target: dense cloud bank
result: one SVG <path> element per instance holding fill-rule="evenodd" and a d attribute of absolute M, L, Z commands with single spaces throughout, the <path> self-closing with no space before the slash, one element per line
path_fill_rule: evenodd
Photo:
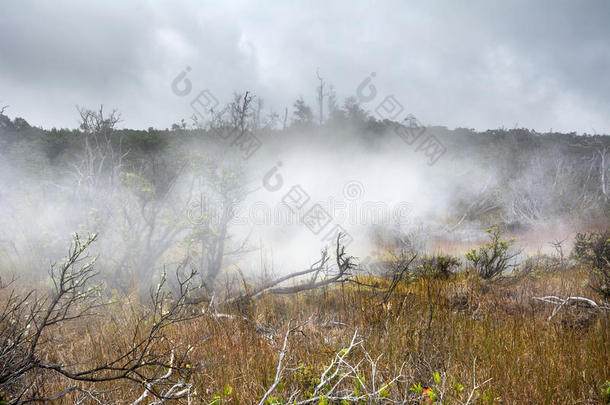
<path fill-rule="evenodd" d="M 37 125 L 71 127 L 76 123 L 71 108 L 76 104 L 94 105 L 100 102 L 117 107 L 126 114 L 125 126 L 132 128 L 165 127 L 190 115 L 188 101 L 178 99 L 170 92 L 170 82 L 189 65 L 191 79 L 196 89 L 208 89 L 224 102 L 234 89 L 251 89 L 266 100 L 265 110 L 282 113 L 298 93 L 311 103 L 315 100 L 316 69 L 342 98 L 354 94 L 361 81 L 373 72 L 379 93 L 395 95 L 407 110 L 417 115 L 424 123 L 468 128 L 527 127 L 542 131 L 609 133 L 610 55 L 608 17 L 610 6 L 605 0 L 581 2 L 562 0 L 491 2 L 480 0 L 464 4 L 447 1 L 426 2 L 404 1 L 387 2 L 353 1 L 284 3 L 236 1 L 225 2 L 171 1 L 59 1 L 51 2 L 9 0 L 0 2 L 0 104 L 10 104 L 15 114 L 24 116 Z"/>

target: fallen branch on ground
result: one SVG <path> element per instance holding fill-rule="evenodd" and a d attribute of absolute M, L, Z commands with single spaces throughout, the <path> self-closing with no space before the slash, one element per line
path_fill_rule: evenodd
<path fill-rule="evenodd" d="M 161 404 L 168 400 L 173 400 L 186 397 L 189 404 L 191 400 L 191 393 L 192 383 L 176 382 L 171 384 L 171 387 L 164 392 L 162 394 L 159 399 L 150 403 L 151 405 L 156 404 Z M 138 405 L 151 393 L 154 386 L 158 384 L 161 385 L 168 383 L 174 368 L 174 351 L 172 350 L 170 355 L 170 359 L 167 365 L 167 371 L 164 375 L 149 382 L 145 383 L 145 389 L 139 398 L 134 401 L 131 405 Z"/>
<path fill-rule="evenodd" d="M 398 375 L 385 382 L 381 381 L 377 365 L 381 355 L 373 359 L 365 349 L 363 341 L 357 331 L 355 331 L 348 346 L 337 352 L 331 362 L 323 371 L 319 378 L 319 382 L 312 392 L 304 393 L 298 390 L 291 393 L 287 403 L 301 405 L 319 403 L 323 401 L 330 403 L 359 403 L 363 401 L 369 403 L 396 403 L 390 398 L 389 391 L 392 386 L 403 379 L 402 367 Z M 274 383 L 264 395 L 259 404 L 263 404 L 277 387 L 286 367 L 284 366 L 288 336 L 295 328 L 289 329 L 285 336 L 283 345 L 280 355 Z M 369 377 L 365 379 L 365 366 L 371 367 Z M 362 356 L 354 359 L 354 354 L 358 350 Z"/>
<path fill-rule="evenodd" d="M 330 259 L 327 249 L 324 249 L 321 254 L 321 258 L 308 269 L 297 271 L 277 278 L 267 282 L 251 291 L 246 291 L 240 295 L 227 298 L 223 301 L 219 302 L 218 306 L 223 306 L 252 299 L 260 296 L 264 293 L 269 293 L 275 295 L 287 295 L 315 289 L 336 283 L 342 283 L 352 280 L 352 272 L 356 267 L 355 258 L 346 254 L 345 250 L 345 246 L 340 243 L 344 234 L 338 234 L 336 241 L 336 270 L 331 272 L 328 267 L 328 263 Z M 291 286 L 287 286 L 283 287 L 279 285 L 290 280 L 294 280 L 312 274 L 310 279 Z M 199 297 L 195 298 L 189 298 L 189 304 L 199 304 L 208 301 L 208 297 Z"/>
<path fill-rule="evenodd" d="M 599 304 L 592 300 L 587 298 L 581 297 L 568 297 L 564 299 L 557 296 L 545 296 L 543 297 L 532 297 L 532 299 L 542 302 L 551 304 L 556 306 L 554 307 L 552 314 L 548 317 L 547 321 L 553 320 L 551 319 L 556 316 L 559 311 L 566 306 L 585 306 L 591 309 L 600 310 L 610 310 L 610 305 L 603 303 Z"/>

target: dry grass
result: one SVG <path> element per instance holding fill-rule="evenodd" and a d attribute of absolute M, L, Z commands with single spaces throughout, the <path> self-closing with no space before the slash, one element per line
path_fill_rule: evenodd
<path fill-rule="evenodd" d="M 586 275 L 577 269 L 564 272 L 525 277 L 509 281 L 486 283 L 471 275 L 463 274 L 447 279 L 421 278 L 399 285 L 388 304 L 378 305 L 383 293 L 351 283 L 285 297 L 264 296 L 257 300 L 226 308 L 225 312 L 245 316 L 232 319 L 204 316 L 172 327 L 165 332 L 163 344 L 175 349 L 182 378 L 193 384 L 193 403 L 210 403 L 216 398 L 228 403 L 242 404 L 257 403 L 273 381 L 284 334 L 289 323 L 311 320 L 297 332 L 290 335 L 286 360 L 288 368 L 272 398 L 286 400 L 294 390 L 311 391 L 323 369 L 338 351 L 347 345 L 356 330 L 363 337 L 365 350 L 374 360 L 379 356 L 377 381 L 384 383 L 402 372 L 403 378 L 387 388 L 390 397 L 406 399 L 406 403 L 423 403 L 423 396 L 409 389 L 416 383 L 431 387 L 436 385 L 432 374 L 438 372 L 445 395 L 445 403 L 464 403 L 472 387 L 473 363 L 476 357 L 476 378 L 478 382 L 492 379 L 475 393 L 476 403 L 590 404 L 603 402 L 601 388 L 610 377 L 610 314 L 591 314 L 583 310 L 567 309 L 547 323 L 551 308 L 530 298 L 535 295 L 591 295 L 582 282 Z M 89 364 L 99 363 L 131 344 L 135 315 L 146 309 L 131 296 L 105 308 L 101 316 L 51 329 L 44 350 L 45 359 L 80 365 L 87 359 Z M 142 393 L 142 387 L 128 381 L 79 385 L 96 391 L 111 390 L 97 397 L 105 403 L 130 403 Z M 30 376 L 42 396 L 54 393 L 69 385 L 65 378 L 46 374 Z M 83 395 L 75 391 L 56 403 L 73 403 Z"/>

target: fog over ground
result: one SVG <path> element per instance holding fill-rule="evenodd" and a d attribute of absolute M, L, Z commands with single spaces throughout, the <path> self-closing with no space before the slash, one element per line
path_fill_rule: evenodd
<path fill-rule="evenodd" d="M 237 266 L 255 272 L 272 267 L 275 272 L 295 270 L 316 261 L 321 248 L 334 244 L 331 228 L 348 232 L 350 253 L 362 258 L 372 255 L 387 241 L 408 239 L 423 250 L 446 249 L 460 254 L 480 242 L 484 227 L 499 224 L 530 233 L 519 242 L 531 251 L 548 249 L 551 238 L 569 238 L 586 221 L 608 220 L 608 138 L 600 135 L 610 132 L 610 52 L 609 3 L 600 0 L 582 4 L 570 1 L 510 2 L 345 2 L 150 2 L 3 1 L 0 8 L 0 107 L 7 105 L 2 120 L 0 215 L 3 249 L 23 259 L 27 251 L 42 246 L 43 260 L 51 260 L 73 231 L 101 233 L 99 251 L 117 275 L 129 268 L 161 267 L 198 247 L 200 260 L 228 269 Z M 236 213 L 228 222 L 227 252 L 247 238 L 244 253 L 215 262 L 209 242 L 224 231 L 197 222 L 199 217 L 214 217 L 213 211 L 225 212 L 230 205 Z M 85 128 L 75 106 L 85 106 L 93 116 L 103 103 L 106 115 L 115 107 L 122 119 L 95 129 Z M 227 126 L 258 137 L 260 145 L 245 158 L 240 144 L 222 135 Z M 318 202 L 330 221 L 324 229 L 312 231 L 302 219 Z M 285 201 L 297 189 L 307 201 L 302 211 L 292 213 Z M 238 110 L 248 94 L 255 96 L 241 123 Z M 243 175 L 238 197 L 223 188 Z M 441 143 L 438 151 L 415 140 L 431 136 Z M 108 144 L 91 150 L 92 140 L 108 136 Z M 316 91 L 323 80 L 322 117 Z"/>

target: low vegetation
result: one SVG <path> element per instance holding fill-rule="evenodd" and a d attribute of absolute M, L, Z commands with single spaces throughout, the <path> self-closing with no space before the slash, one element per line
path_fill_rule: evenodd
<path fill-rule="evenodd" d="M 515 251 L 511 251 L 511 247 L 514 243 L 514 239 L 504 240 L 498 227 L 494 227 L 486 230 L 489 235 L 490 241 L 486 244 L 478 249 L 474 249 L 466 254 L 466 258 L 471 262 L 473 267 L 478 273 L 481 278 L 488 280 L 502 275 L 505 271 L 514 266 L 513 260 L 520 253 Z"/>
<path fill-rule="evenodd" d="M 135 293 L 125 294 L 109 291 L 96 281 L 95 263 L 85 256 L 94 236 L 82 241 L 76 238 L 67 260 L 49 274 L 53 287 L 27 290 L 21 280 L 3 284 L 0 293 L 0 402 L 13 404 L 44 400 L 59 403 L 214 403 L 316 404 L 385 403 L 491 404 L 496 403 L 603 403 L 609 399 L 610 369 L 610 312 L 600 289 L 592 290 L 581 281 L 589 276 L 589 266 L 570 265 L 565 269 L 490 280 L 489 274 L 500 275 L 502 266 L 492 257 L 502 238 L 498 231 L 491 230 L 492 241 L 478 250 L 477 272 L 448 270 L 458 265 L 458 258 L 440 254 L 422 259 L 423 273 L 412 254 L 397 258 L 392 279 L 360 274 L 337 243 L 339 274 L 305 283 L 294 283 L 300 288 L 279 289 L 269 282 L 266 289 L 225 299 L 196 300 L 195 273 L 183 263 L 173 276 L 164 276 L 147 301 Z M 573 255 L 581 258 L 583 246 L 599 239 L 599 234 L 579 239 Z M 509 244 L 502 242 L 495 252 L 503 261 Z M 484 262 L 492 272 L 482 272 Z M 317 278 L 320 270 L 312 266 Z"/>
<path fill-rule="evenodd" d="M 593 232 L 589 233 L 580 233 L 576 235 L 574 250 L 574 256 L 583 265 L 590 270 L 590 285 L 593 290 L 602 295 L 606 299 L 610 298 L 610 230 L 600 233 Z"/>
<path fill-rule="evenodd" d="M 453 271 L 457 269 L 463 263 L 456 257 L 439 253 L 439 254 L 424 256 L 419 267 L 420 270 L 428 275 L 437 277 L 446 278 L 452 275 Z"/>

